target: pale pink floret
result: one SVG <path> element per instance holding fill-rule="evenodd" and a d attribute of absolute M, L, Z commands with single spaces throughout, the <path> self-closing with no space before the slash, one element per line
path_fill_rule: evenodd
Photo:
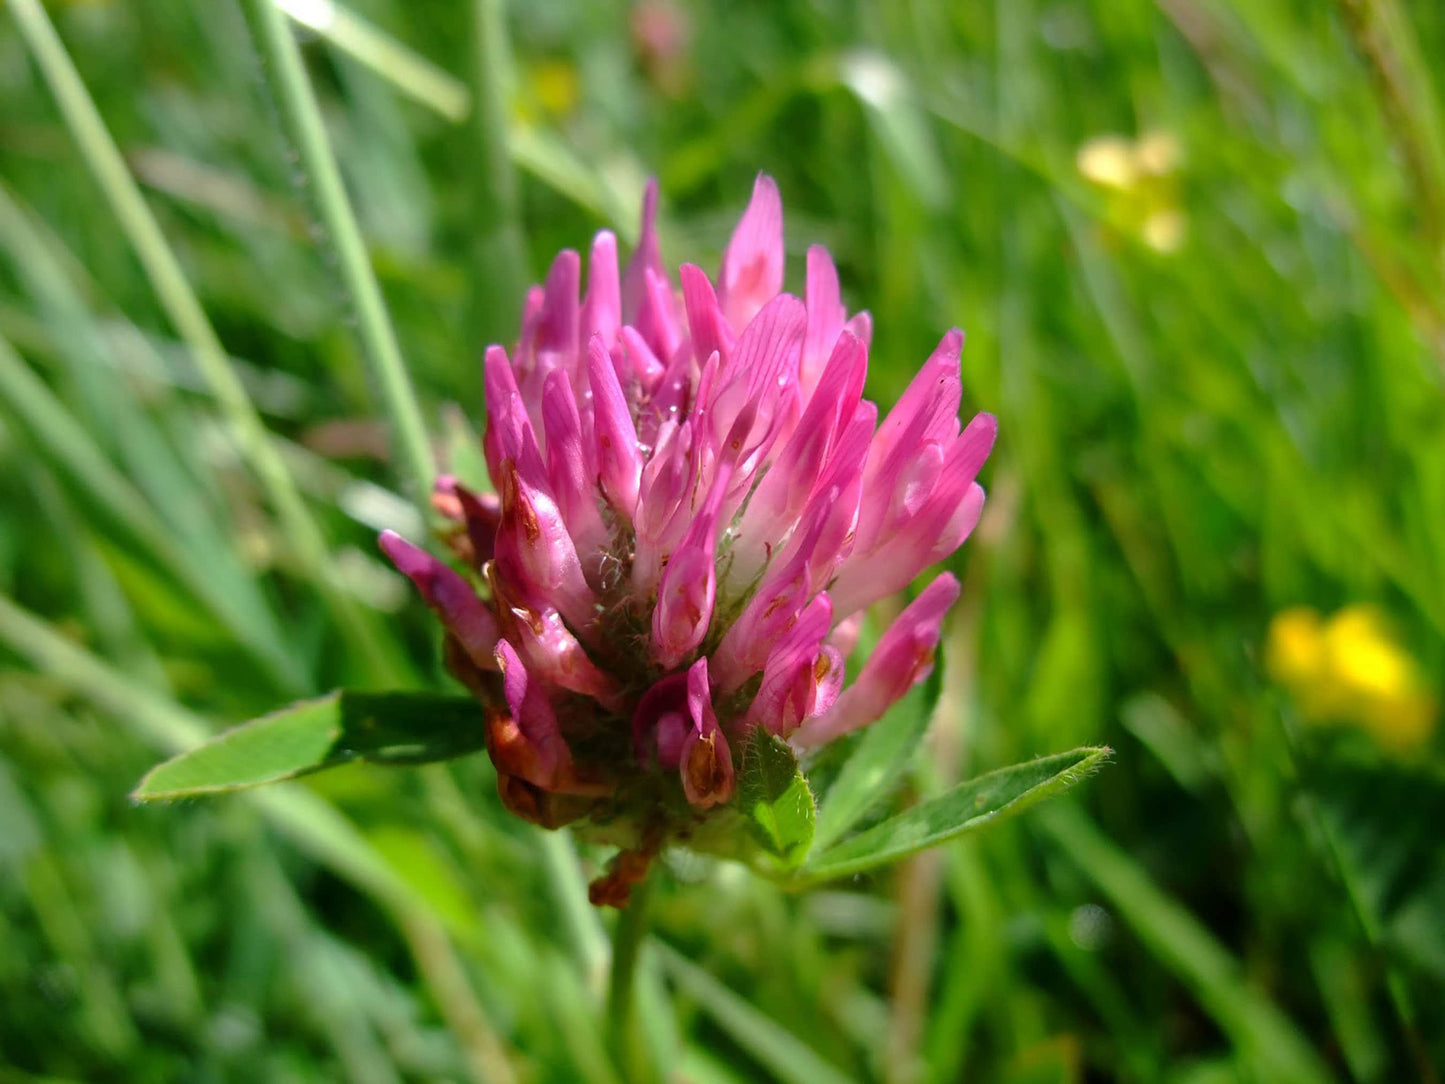
<path fill-rule="evenodd" d="M 843 690 L 844 668 L 866 607 L 906 586 L 961 545 L 978 521 L 985 495 L 975 480 L 997 436 L 994 417 L 982 413 L 960 426 L 962 333 L 948 331 L 880 426 L 876 406 L 863 398 L 872 328 L 868 314 L 846 312 L 833 259 L 818 245 L 807 251 L 803 298 L 784 293 L 783 211 L 776 184 L 759 175 L 746 211 L 727 244 L 716 284 L 697 265 L 682 265 L 675 287 L 661 259 L 655 184 L 645 190 L 640 243 L 621 273 L 614 234 L 597 233 L 584 272 L 579 254 L 565 250 L 525 301 L 520 339 L 512 354 L 492 346 L 483 363 L 488 421 L 483 447 L 498 497 L 472 494 L 448 478 L 438 484 L 435 506 L 457 524 L 449 541 L 489 591 L 480 596 L 467 579 L 388 532 L 382 548 L 420 590 L 477 670 L 467 676 L 483 698 L 491 681 L 511 714 L 488 725 L 498 769 L 544 789 L 576 795 L 580 771 L 592 793 L 604 793 L 618 773 L 606 764 L 574 764 L 573 729 L 630 727 L 636 768 L 678 773 L 687 802 L 701 810 L 730 800 L 735 788 L 733 757 L 756 727 L 809 748 L 868 724 L 930 671 L 945 612 L 959 593 L 953 576 L 939 576 L 886 632 L 852 687 Z"/>
<path fill-rule="evenodd" d="M 567 627 L 558 611 L 551 608 L 538 611 L 515 605 L 503 615 L 502 630 L 507 640 L 513 643 L 527 668 L 540 680 L 552 686 L 590 697 L 611 709 L 619 704 L 617 683 L 593 663 L 580 643 Z"/>
<path fill-rule="evenodd" d="M 594 415 L 594 444 L 598 486 L 610 505 L 626 522 L 631 522 L 638 498 L 642 461 L 635 426 L 610 356 L 601 336 L 593 336 L 588 345 L 587 371 Z"/>
<path fill-rule="evenodd" d="M 555 785 L 571 762 L 570 752 L 561 734 L 554 710 L 545 689 L 523 664 L 514 648 L 504 639 L 496 647 L 495 662 L 502 675 L 503 692 L 513 726 L 504 732 L 508 748 L 508 762 L 502 767 L 543 788 Z M 499 737 L 493 734 L 494 745 Z"/>
<path fill-rule="evenodd" d="M 847 734 L 876 720 L 915 684 L 931 672 L 945 614 L 960 594 L 959 582 L 950 574 L 944 573 L 934 580 L 895 620 L 880 640 L 854 683 L 842 693 L 828 711 L 805 723 L 792 736 L 793 743 L 800 748 L 817 746 Z"/>
<path fill-rule="evenodd" d="M 582 305 L 580 317 L 579 341 L 590 341 L 593 335 L 600 335 L 604 343 L 611 344 L 616 338 L 622 325 L 622 307 L 616 237 L 611 231 L 603 230 L 595 236 L 588 260 L 587 289 Z"/>
<path fill-rule="evenodd" d="M 699 658 L 689 669 L 687 675 L 687 708 L 692 725 L 683 738 L 679 759 L 679 766 L 684 793 L 690 804 L 701 809 L 724 803 L 732 797 L 735 775 L 730 748 L 716 717 L 709 682 L 706 658 Z"/>
<path fill-rule="evenodd" d="M 655 658 L 664 669 L 675 668 L 700 645 L 707 632 L 715 605 L 717 523 L 722 497 L 727 487 L 729 472 L 725 470 L 717 478 L 707 502 L 687 530 L 662 575 L 653 616 L 652 645 Z"/>
<path fill-rule="evenodd" d="M 379 540 L 381 548 L 400 572 L 411 580 L 428 605 L 438 616 L 447 630 L 462 646 L 474 664 L 485 669 L 495 668 L 493 657 L 499 634 L 498 623 L 492 612 L 479 599 L 469 583 L 453 570 L 391 531 L 383 531 Z"/>
<path fill-rule="evenodd" d="M 535 608 L 555 607 L 573 628 L 584 634 L 591 629 L 598 599 L 585 581 L 577 554 L 559 509 L 545 489 L 523 480 L 518 470 L 507 459 L 501 478 L 501 517 L 495 545 L 495 563 L 498 574 L 518 597 Z"/>
<path fill-rule="evenodd" d="M 846 308 L 842 302 L 836 268 L 826 248 L 814 244 L 807 250 L 805 296 L 808 318 L 804 349 L 800 367 L 800 386 L 804 397 L 811 395 L 848 319 Z M 867 336 L 855 336 L 861 340 L 866 351 Z"/>
<path fill-rule="evenodd" d="M 836 700 L 844 676 L 841 655 L 824 644 L 832 621 L 832 608 L 827 593 L 823 592 L 814 597 L 784 636 L 777 640 L 766 661 L 761 684 L 748 713 L 747 722 L 786 737 L 796 730 L 806 719 L 826 712 Z"/>
<path fill-rule="evenodd" d="M 866 349 L 858 339 L 845 331 L 837 335 L 829 358 L 794 432 L 752 495 L 738 532 L 754 561 L 767 558 L 767 543 L 782 536 L 790 525 L 796 521 L 813 494 L 860 401 L 866 369 Z"/>
<path fill-rule="evenodd" d="M 739 329 L 745 327 L 764 304 L 779 293 L 782 287 L 784 271 L 783 218 L 780 194 L 772 178 L 761 173 L 756 180 L 752 198 L 724 252 L 719 280 L 719 293 L 724 312 L 732 326 Z"/>
<path fill-rule="evenodd" d="M 547 449 L 547 475 L 555 501 L 564 521 L 589 585 L 597 586 L 599 564 L 598 558 L 610 539 L 595 496 L 594 480 L 597 476 L 595 458 L 583 433 L 581 418 L 568 375 L 561 369 L 548 374 L 543 393 L 542 416 Z"/>

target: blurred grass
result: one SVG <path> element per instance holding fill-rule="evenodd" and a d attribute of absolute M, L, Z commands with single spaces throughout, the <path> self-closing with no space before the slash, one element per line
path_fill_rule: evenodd
<path fill-rule="evenodd" d="M 39 5 L 15 0 L 0 13 L 0 345 L 0 584 L 0 1056 L 20 1078 L 616 1079 L 600 1029 L 604 948 L 594 916 L 577 910 L 571 843 L 530 833 L 501 813 L 484 763 L 396 773 L 353 767 L 268 799 L 132 809 L 124 797 L 159 752 L 301 692 L 438 675 L 429 622 L 373 554 L 378 527 L 420 528 L 403 491 L 424 453 L 388 444 L 376 320 L 389 321 L 439 449 L 447 401 L 480 421 L 479 344 L 516 335 L 515 277 L 606 224 L 631 237 L 643 178 L 662 177 L 668 261 L 715 256 L 758 168 L 775 174 L 785 197 L 794 288 L 808 242 L 833 247 L 849 301 L 875 315 L 871 393 L 889 401 L 950 323 L 965 327 L 967 404 L 1001 418 L 985 522 L 955 562 L 967 585 L 934 734 L 900 786 L 900 802 L 1017 759 L 1089 742 L 1114 746 L 1115 762 L 1084 794 L 900 872 L 794 898 L 731 869 L 678 858 L 652 900 L 661 944 L 643 957 L 652 1061 L 672 1057 L 690 1079 L 1083 1080 L 1438 1079 L 1445 1062 L 1445 779 L 1439 742 L 1405 760 L 1384 755 L 1357 732 L 1309 729 L 1263 675 L 1261 650 L 1270 616 L 1293 603 L 1381 605 L 1438 693 L 1445 668 L 1445 152 L 1440 75 L 1445 9 L 1397 0 L 1125 0 L 1113 3 L 527 3 L 302 5 L 301 50 L 360 233 L 316 213 L 316 157 L 295 159 L 239 8 L 100 0 L 50 5 L 61 51 L 34 51 Z M 1109 187 L 1079 172 L 1078 151 L 1097 136 L 1170 139 L 1179 161 L 1150 182 Z M 99 185 L 90 171 L 105 138 L 54 99 L 37 59 L 75 67 L 119 153 Z M 369 261 L 383 308 L 355 300 Z"/>

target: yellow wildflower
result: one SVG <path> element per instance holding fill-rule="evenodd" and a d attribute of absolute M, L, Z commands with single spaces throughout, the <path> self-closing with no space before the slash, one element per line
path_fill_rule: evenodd
<path fill-rule="evenodd" d="M 570 115 L 576 108 L 580 95 L 578 75 L 573 65 L 563 60 L 547 60 L 536 64 L 531 73 L 532 86 L 537 100 L 545 112 L 553 116 L 562 117 Z"/>
<path fill-rule="evenodd" d="M 1139 237 L 1147 246 L 1163 254 L 1171 254 L 1183 247 L 1189 220 L 1180 208 L 1174 175 L 1182 165 L 1183 151 L 1178 138 L 1168 131 L 1156 130 L 1146 133 L 1134 141 L 1117 134 L 1101 135 L 1086 142 L 1076 153 L 1075 164 L 1082 177 L 1109 192 L 1106 210 L 1107 218 L 1120 228 Z"/>
<path fill-rule="evenodd" d="M 1315 681 L 1321 674 L 1325 656 L 1323 648 L 1322 621 L 1319 613 L 1312 608 L 1301 606 L 1281 611 L 1271 622 L 1267 641 L 1266 666 L 1271 677 L 1282 686 L 1294 687 Z"/>
<path fill-rule="evenodd" d="M 1305 720 L 1317 724 L 1349 723 L 1366 730 L 1383 749 L 1405 753 L 1425 745 L 1433 732 L 1437 711 L 1436 699 L 1429 693 L 1415 661 L 1393 635 L 1381 611 L 1369 605 L 1351 605 L 1326 620 L 1307 606 L 1281 611 L 1271 623 L 1266 650 L 1266 668 L 1273 679 L 1291 692 Z"/>
<path fill-rule="evenodd" d="M 1111 134 L 1094 138 L 1080 148 L 1076 156 L 1076 165 L 1081 175 L 1099 185 L 1116 189 L 1127 190 L 1133 187 L 1138 177 L 1134 145 L 1124 137 Z"/>

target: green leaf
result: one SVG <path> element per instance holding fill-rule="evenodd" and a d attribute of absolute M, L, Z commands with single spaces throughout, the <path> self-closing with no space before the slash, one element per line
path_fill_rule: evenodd
<path fill-rule="evenodd" d="M 795 868 L 806 856 L 814 839 L 815 809 L 813 795 L 788 743 L 759 729 L 749 742 L 742 764 L 739 803 L 753 838 L 769 854 L 780 860 L 785 868 Z"/>
<path fill-rule="evenodd" d="M 1086 747 L 994 771 L 959 785 L 814 856 L 800 871 L 800 881 L 810 883 L 852 875 L 892 862 L 1016 814 L 1042 799 L 1061 792 L 1094 771 L 1111 752 L 1107 747 Z"/>
<path fill-rule="evenodd" d="M 857 745 L 822 798 L 813 846 L 823 850 L 835 843 L 890 791 L 928 727 L 941 690 L 941 666 L 935 666 L 928 680 L 916 686 L 881 719 L 864 730 Z"/>
<path fill-rule="evenodd" d="M 359 759 L 388 764 L 416 764 L 462 756 L 483 748 L 485 731 L 482 707 L 470 698 L 421 693 L 370 693 L 335 691 L 325 696 L 300 702 L 227 731 L 204 744 L 163 763 L 147 774 L 132 796 L 138 800 L 159 800 L 222 792 L 275 782 Z"/>

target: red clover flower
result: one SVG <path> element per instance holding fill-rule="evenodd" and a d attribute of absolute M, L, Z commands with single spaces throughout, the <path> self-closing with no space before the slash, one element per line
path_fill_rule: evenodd
<path fill-rule="evenodd" d="M 848 317 L 828 251 L 809 248 L 803 298 L 784 292 L 783 210 L 775 182 L 762 174 L 724 254 L 716 285 L 697 265 L 682 265 L 679 290 L 663 267 L 655 225 L 656 187 L 646 189 L 639 246 L 621 275 L 613 233 L 595 236 L 580 301 L 581 259 L 567 249 L 525 299 L 520 342 L 511 354 L 495 345 L 485 355 L 486 461 L 496 493 L 475 493 L 448 476 L 439 480 L 433 503 L 456 525 L 449 538 L 466 577 L 389 531 L 380 545 L 443 621 L 448 667 L 487 708 L 487 743 L 507 808 L 547 828 L 585 819 L 630 857 L 593 890 L 600 902 L 617 902 L 663 842 L 688 839 L 712 811 L 733 799 L 745 745 L 762 731 L 809 750 L 874 722 L 931 669 L 944 615 L 960 593 L 956 578 L 943 572 L 894 620 L 846 690 L 844 660 L 856 641 L 862 612 L 957 550 L 978 522 L 985 496 L 975 479 L 994 442 L 997 421 L 984 413 L 959 426 L 961 332 L 950 329 L 880 426 L 876 405 L 862 397 L 872 323 L 866 312 Z"/>

